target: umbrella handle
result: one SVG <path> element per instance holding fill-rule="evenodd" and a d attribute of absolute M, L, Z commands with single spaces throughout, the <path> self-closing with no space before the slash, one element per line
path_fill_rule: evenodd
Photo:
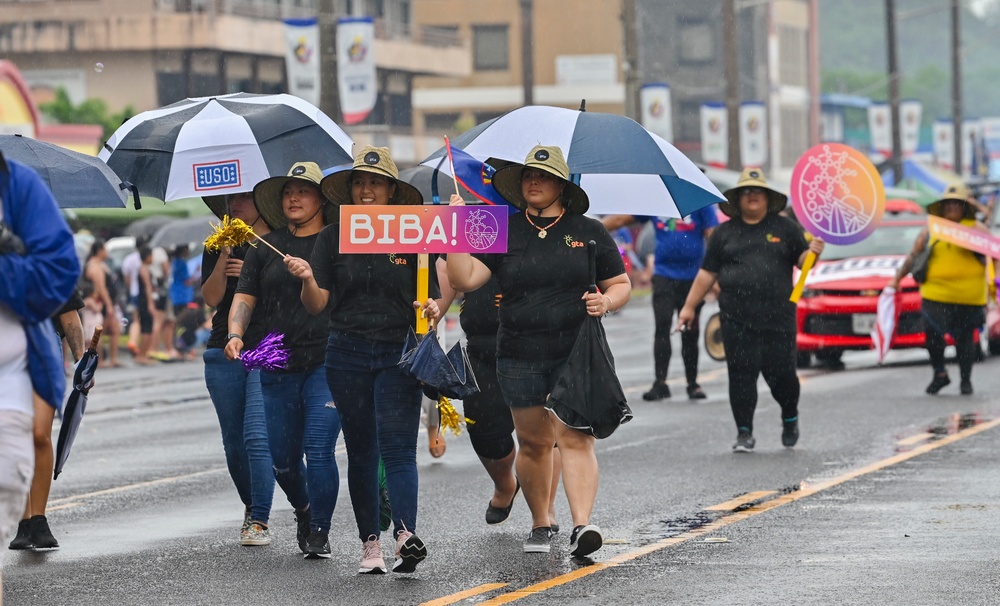
<path fill-rule="evenodd" d="M 88 349 L 91 351 L 96 351 L 99 344 L 100 340 L 103 330 L 103 326 L 98 325 L 95 329 L 90 345 Z"/>
<path fill-rule="evenodd" d="M 596 250 L 597 246 L 595 240 L 590 240 L 587 244 L 588 263 L 590 283 L 588 289 L 590 293 L 597 293 L 598 289 L 596 283 Z"/>

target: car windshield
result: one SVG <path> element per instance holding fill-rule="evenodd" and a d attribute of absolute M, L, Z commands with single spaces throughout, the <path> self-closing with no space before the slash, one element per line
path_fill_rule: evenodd
<path fill-rule="evenodd" d="M 853 257 L 906 254 L 912 250 L 914 242 L 921 230 L 925 228 L 926 224 L 922 223 L 914 224 L 884 224 L 876 229 L 872 235 L 862 241 L 848 245 L 836 245 L 827 243 L 821 256 L 822 260 L 838 260 Z"/>

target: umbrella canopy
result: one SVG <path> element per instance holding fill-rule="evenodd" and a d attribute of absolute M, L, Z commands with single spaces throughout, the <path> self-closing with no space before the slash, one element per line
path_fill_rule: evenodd
<path fill-rule="evenodd" d="M 335 166 L 352 161 L 352 140 L 331 119 L 310 103 L 288 94 L 268 95 L 236 94 L 188 99 L 157 109 L 141 113 L 124 123 L 106 143 L 100 155 L 116 173 L 137 186 L 140 193 L 167 201 L 185 198 L 251 191 L 257 183 L 269 177 L 285 175 L 295 162 L 310 161 L 323 166 Z"/>
<path fill-rule="evenodd" d="M 455 192 L 453 180 L 449 174 L 440 172 L 429 166 L 422 165 L 417 166 L 400 171 L 399 179 L 414 186 L 420 193 L 426 203 L 432 203 L 447 204 L 451 194 Z M 459 192 L 465 201 L 472 203 L 477 202 L 476 198 L 464 188 L 459 188 Z"/>
<path fill-rule="evenodd" d="M 163 215 L 153 215 L 133 222 L 126 227 L 123 235 L 135 238 L 141 238 L 150 239 L 154 234 L 162 228 L 175 220 L 174 217 Z"/>
<path fill-rule="evenodd" d="M 96 329 L 89 347 L 83 355 L 75 370 L 72 390 L 62 413 L 62 420 L 56 448 L 56 457 L 54 467 L 54 479 L 58 478 L 68 458 L 73 443 L 85 412 L 89 390 L 93 386 L 98 360 L 97 346 L 100 340 L 102 329 L 99 325 Z"/>
<path fill-rule="evenodd" d="M 202 243 L 214 232 L 211 223 L 212 216 L 204 216 L 173 220 L 159 228 L 150 240 L 149 247 L 157 247 L 170 248 L 178 245 Z"/>
<path fill-rule="evenodd" d="M 411 329 L 404 346 L 404 352 L 398 365 L 434 391 L 438 397 L 442 396 L 460 399 L 479 393 L 479 388 L 471 367 L 467 352 L 461 342 L 456 343 L 446 355 L 438 340 L 435 329 L 431 328 L 427 333 L 418 338 Z M 425 395 L 431 396 L 425 388 Z"/>
<path fill-rule="evenodd" d="M 4 158 L 20 162 L 34 169 L 47 184 L 60 208 L 125 208 L 130 185 L 124 182 L 100 159 L 55 145 L 19 135 L 0 135 L 0 151 Z"/>
<path fill-rule="evenodd" d="M 588 194 L 591 214 L 626 214 L 677 217 L 686 216 L 698 209 L 724 200 L 721 193 L 697 166 L 669 143 L 632 120 L 622 116 L 544 106 L 528 106 L 517 109 L 477 126 L 452 140 L 452 147 L 461 149 L 481 161 L 491 158 L 521 163 L 536 144 L 558 146 L 564 152 L 571 176 Z M 440 149 L 422 163 L 445 172 L 449 171 L 445 149 Z"/>

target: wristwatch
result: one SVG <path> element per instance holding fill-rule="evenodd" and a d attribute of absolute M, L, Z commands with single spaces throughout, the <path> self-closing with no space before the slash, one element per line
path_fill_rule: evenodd
<path fill-rule="evenodd" d="M 235 333 L 229 333 L 226 338 L 227 342 L 235 338 L 237 338 L 241 340 L 243 339 L 243 336 L 239 334 Z"/>

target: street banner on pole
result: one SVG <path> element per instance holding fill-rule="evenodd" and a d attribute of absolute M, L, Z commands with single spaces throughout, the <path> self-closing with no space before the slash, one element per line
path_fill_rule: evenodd
<path fill-rule="evenodd" d="M 370 16 L 359 18 L 343 18 L 338 20 L 337 31 L 337 56 L 338 84 L 341 108 L 345 124 L 356 124 L 364 121 L 375 106 L 377 95 L 376 67 L 374 53 L 374 25 Z"/>
<path fill-rule="evenodd" d="M 764 103 L 756 101 L 748 101 L 741 104 L 739 109 L 741 166 L 761 167 L 767 162 L 766 111 Z"/>
<path fill-rule="evenodd" d="M 389 205 L 361 206 L 341 206 L 339 234 L 340 234 L 340 253 L 375 253 L 402 254 L 425 253 L 504 253 L 507 247 L 508 208 L 500 206 L 446 206 L 432 205 L 410 206 Z"/>
<path fill-rule="evenodd" d="M 964 120 L 962 126 L 962 175 L 971 175 L 974 162 L 974 155 L 980 136 L 980 124 L 979 120 Z"/>
<path fill-rule="evenodd" d="M 868 118 L 872 150 L 887 158 L 891 157 L 892 153 L 892 138 L 890 109 L 888 103 L 872 103 L 868 109 Z"/>
<path fill-rule="evenodd" d="M 703 103 L 700 111 L 702 156 L 702 161 L 713 167 L 726 168 L 728 161 L 728 137 L 727 110 L 725 104 L 715 102 Z"/>
<path fill-rule="evenodd" d="M 937 119 L 933 126 L 933 156 L 936 165 L 945 170 L 951 171 L 954 167 L 954 143 L 953 138 L 954 132 L 951 120 Z"/>
<path fill-rule="evenodd" d="M 320 104 L 320 72 L 319 33 L 317 18 L 306 19 L 285 19 L 284 24 L 285 28 L 286 70 L 288 79 L 289 93 L 317 106 Z"/>
<path fill-rule="evenodd" d="M 668 142 L 673 143 L 671 92 L 669 86 L 665 83 L 651 83 L 643 85 L 640 91 L 641 117 L 641 123 L 645 128 L 658 135 Z"/>
<path fill-rule="evenodd" d="M 929 233 L 931 237 L 966 249 L 993 259 L 1000 258 L 1000 239 L 986 232 L 939 217 L 928 215 Z"/>
<path fill-rule="evenodd" d="M 922 105 L 920 101 L 912 100 L 904 100 L 900 104 L 901 139 L 902 153 L 904 157 L 912 156 L 916 152 L 919 145 L 920 129 L 922 117 Z"/>

